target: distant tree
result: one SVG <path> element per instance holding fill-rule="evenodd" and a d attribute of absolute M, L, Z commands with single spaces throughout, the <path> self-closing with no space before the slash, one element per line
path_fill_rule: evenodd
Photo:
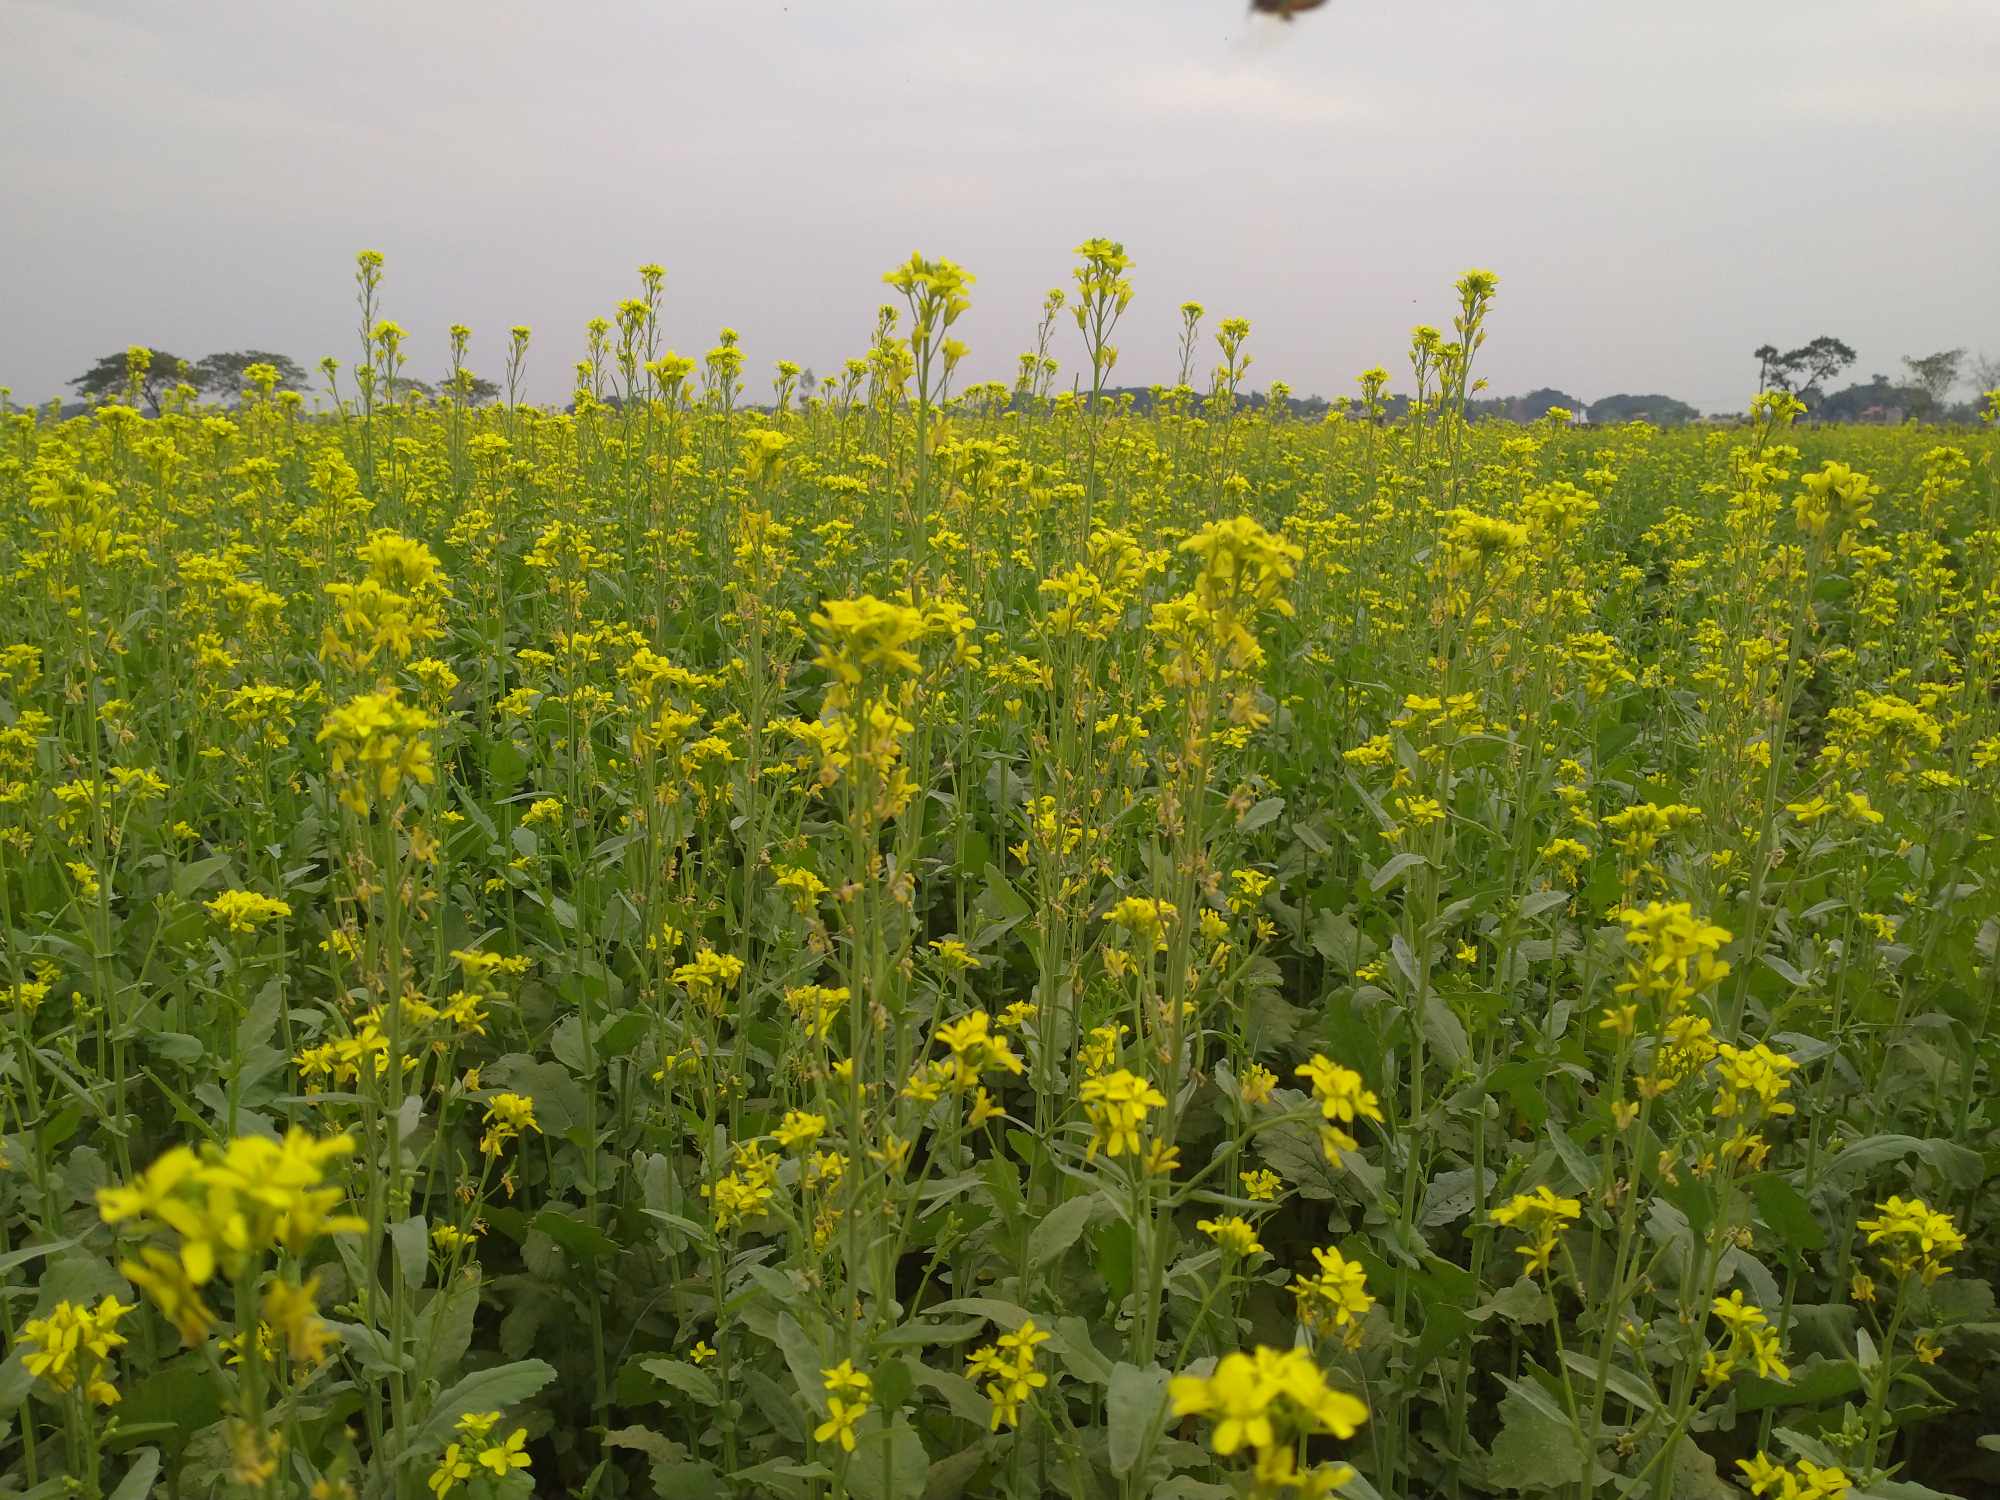
<path fill-rule="evenodd" d="M 1555 388 L 1538 388 L 1524 395 L 1492 398 L 1471 398 L 1466 401 L 1466 415 L 1475 420 L 1500 420 L 1525 423 L 1545 417 L 1550 410 L 1559 408 L 1578 416 L 1584 411 L 1585 403 L 1568 393 Z"/>
<path fill-rule="evenodd" d="M 1646 421 L 1658 426 L 1677 426 L 1696 419 L 1700 414 L 1696 408 L 1675 398 L 1660 394 L 1627 394 L 1621 393 L 1604 397 L 1588 406 L 1588 418 L 1594 424 Z"/>
<path fill-rule="evenodd" d="M 193 383 L 203 392 L 231 402 L 240 401 L 249 385 L 245 373 L 252 365 L 265 364 L 278 372 L 275 390 L 305 390 L 307 383 L 307 373 L 288 356 L 260 350 L 209 353 L 193 365 Z"/>
<path fill-rule="evenodd" d="M 1759 389 L 1793 392 L 1803 395 L 1816 392 L 1856 360 L 1856 352 L 1843 341 L 1832 336 L 1822 335 L 1804 345 L 1781 353 L 1773 344 L 1760 345 L 1752 354 L 1759 362 Z"/>
<path fill-rule="evenodd" d="M 461 368 L 437 382 L 435 389 L 422 381 L 412 381 L 405 377 L 399 377 L 399 387 L 415 387 L 424 395 L 454 395 L 465 404 L 476 407 L 497 399 L 501 389 L 496 382 L 477 375 L 468 369 Z"/>
<path fill-rule="evenodd" d="M 1909 373 L 1912 385 L 1922 392 L 1929 407 L 1941 406 L 1952 388 L 1958 383 L 1963 362 L 1967 351 L 1962 347 L 1937 352 L 1921 357 L 1903 356 L 1902 361 Z"/>
<path fill-rule="evenodd" d="M 1574 415 L 1583 412 L 1585 404 L 1570 394 L 1554 388 L 1541 388 L 1529 392 L 1512 403 L 1515 419 L 1522 421 L 1535 421 L 1545 416 L 1549 410 L 1560 408 Z"/>
<path fill-rule="evenodd" d="M 95 404 L 123 395 L 132 385 L 132 376 L 136 372 L 138 393 L 153 415 L 159 415 L 165 395 L 177 384 L 191 375 L 186 360 L 166 351 L 139 345 L 100 357 L 85 373 L 68 382 L 82 398 Z M 135 369 L 135 362 L 143 365 L 143 369 Z"/>
<path fill-rule="evenodd" d="M 1886 374 L 1876 373 L 1868 383 L 1855 383 L 1826 395 L 1816 408 L 1816 416 L 1822 421 L 1843 422 L 1901 420 L 1903 415 L 1922 406 L 1925 399 L 1922 392 L 1913 387 L 1899 386 L 1891 382 Z"/>
<path fill-rule="evenodd" d="M 1819 392 L 1825 384 L 1853 364 L 1857 356 L 1854 350 L 1843 341 L 1835 337 L 1822 335 L 1803 346 L 1786 354 L 1783 358 L 1787 366 L 1802 373 L 1806 378 L 1798 388 L 1801 395 Z"/>

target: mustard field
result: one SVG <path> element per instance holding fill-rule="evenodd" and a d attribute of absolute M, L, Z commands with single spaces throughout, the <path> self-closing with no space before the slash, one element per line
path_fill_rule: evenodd
<path fill-rule="evenodd" d="M 1774 392 L 1737 421 L 1674 429 L 1467 421 L 1498 279 L 1468 272 L 1408 353 L 1321 415 L 1252 391 L 1250 325 L 1137 302 L 1124 250 L 1094 239 L 1044 308 L 1014 385 L 958 382 L 970 275 L 920 255 L 889 273 L 872 343 L 826 380 L 748 371 L 734 333 L 696 360 L 663 347 L 664 273 L 592 328 L 568 410 L 518 400 L 535 336 L 513 329 L 503 397 L 475 405 L 462 328 L 436 395 L 414 390 L 380 255 L 358 260 L 359 359 L 327 362 L 310 397 L 256 367 L 237 406 L 133 394 L 71 419 L 15 408 L 0 418 L 0 1086 L 1 1495 L 101 1497 L 1015 1497 L 1974 1497 L 2000 1487 L 1995 1068 L 2000 1062 L 2000 436 L 1993 427 L 1826 427 Z M 1180 382 L 1112 396 L 1120 328 L 1179 318 Z"/>

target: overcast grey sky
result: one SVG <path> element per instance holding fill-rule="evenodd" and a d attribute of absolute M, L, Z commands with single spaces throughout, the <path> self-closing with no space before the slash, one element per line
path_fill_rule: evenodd
<path fill-rule="evenodd" d="M 725 322 L 741 331 L 757 393 L 779 356 L 829 370 L 864 347 L 883 272 L 915 248 L 961 261 L 979 278 L 964 321 L 971 378 L 1010 377 L 1047 287 L 1068 282 L 1072 245 L 1094 233 L 1122 239 L 1136 261 L 1119 380 L 1171 380 L 1178 303 L 1253 320 L 1251 382 L 1342 394 L 1376 361 L 1403 375 L 1408 326 L 1445 320 L 1453 275 L 1482 264 L 1503 278 L 1482 370 L 1501 394 L 1552 383 L 1582 397 L 1658 389 L 1713 408 L 1748 400 L 1754 345 L 1838 334 L 1861 353 L 1855 375 L 1898 370 L 1897 356 L 1962 343 L 2000 353 L 2000 0 L 1437 0 L 1425 5 L 1335 0 L 1289 24 L 1247 18 L 1241 0 L 223 0 L 0 0 L 0 383 L 42 399 L 104 351 L 143 341 L 188 356 L 244 346 L 353 359 L 352 254 L 386 252 L 385 311 L 411 331 L 412 374 L 437 374 L 451 321 L 473 326 L 473 367 L 496 376 L 507 325 L 532 324 L 534 393 L 565 392 L 586 319 L 636 291 L 638 263 L 665 264 L 669 342 L 699 356 Z M 1074 328 L 1064 329 L 1064 383 L 1078 361 Z"/>

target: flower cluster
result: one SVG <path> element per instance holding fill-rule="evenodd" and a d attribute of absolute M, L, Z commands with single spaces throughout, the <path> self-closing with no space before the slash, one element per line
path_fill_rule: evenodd
<path fill-rule="evenodd" d="M 1868 1245 L 1875 1247 L 1885 1266 L 1898 1277 L 1917 1276 L 1926 1286 L 1950 1271 L 1949 1258 L 1967 1248 L 1965 1237 L 1950 1214 L 1930 1207 L 1923 1199 L 1906 1199 L 1894 1195 L 1878 1204 L 1875 1218 L 1858 1220 L 1857 1227 L 1866 1233 Z"/>
<path fill-rule="evenodd" d="M 1247 1447 L 1255 1456 L 1254 1481 L 1262 1492 L 1275 1494 L 1303 1486 L 1306 1478 L 1296 1470 L 1295 1451 L 1301 1437 L 1322 1432 L 1341 1439 L 1351 1438 L 1368 1419 L 1368 1409 L 1360 1399 L 1329 1384 L 1321 1368 L 1305 1349 L 1276 1350 L 1262 1346 L 1250 1352 L 1224 1354 L 1209 1375 L 1186 1374 L 1173 1377 L 1168 1390 L 1175 1417 L 1202 1417 L 1213 1423 L 1209 1443 L 1218 1455 L 1228 1457 Z M 1309 1492 L 1325 1494 L 1345 1483 L 1353 1471 L 1343 1464 L 1319 1470 Z"/>
<path fill-rule="evenodd" d="M 539 1131 L 532 1098 L 516 1093 L 503 1091 L 488 1098 L 485 1119 L 486 1128 L 480 1142 L 480 1153 L 490 1158 L 497 1158 L 504 1152 L 508 1144 L 521 1136 L 524 1131 Z"/>
<path fill-rule="evenodd" d="M 173 1251 L 150 1243 L 119 1267 L 131 1283 L 147 1293 L 190 1345 L 199 1342 L 216 1322 L 202 1291 L 219 1274 L 234 1281 L 271 1250 L 281 1248 L 297 1256 L 322 1235 L 357 1233 L 366 1227 L 362 1218 L 336 1212 L 346 1192 L 326 1179 L 330 1164 L 352 1152 L 354 1142 L 344 1134 L 320 1138 L 295 1128 L 281 1140 L 247 1136 L 196 1151 L 182 1146 L 165 1153 L 130 1184 L 98 1190 L 98 1213 L 107 1224 L 126 1225 L 140 1233 L 171 1233 L 177 1242 Z"/>
<path fill-rule="evenodd" d="M 60 1393 L 80 1390 L 87 1401 L 107 1407 L 121 1399 L 112 1381 L 112 1350 L 126 1343 L 126 1336 L 117 1331 L 117 1323 L 134 1309 L 107 1294 L 93 1308 L 66 1300 L 58 1302 L 45 1317 L 27 1319 L 20 1328 L 23 1367 L 30 1376 L 45 1381 Z"/>
<path fill-rule="evenodd" d="M 1852 1483 L 1841 1468 L 1821 1465 L 1804 1458 L 1791 1466 L 1780 1465 L 1760 1451 L 1753 1459 L 1736 1461 L 1752 1494 L 1763 1500 L 1840 1500 L 1852 1490 Z"/>
<path fill-rule="evenodd" d="M 1295 1277 L 1293 1284 L 1299 1322 L 1316 1335 L 1338 1334 L 1349 1347 L 1359 1347 L 1362 1335 L 1362 1322 L 1376 1303 L 1367 1290 L 1364 1268 L 1334 1248 L 1316 1248 L 1312 1251 L 1317 1268 L 1312 1274 Z"/>
<path fill-rule="evenodd" d="M 1747 1362 L 1758 1376 L 1779 1381 L 1790 1380 L 1790 1369 L 1783 1359 L 1779 1336 L 1762 1309 L 1745 1301 L 1741 1290 L 1713 1300 L 1710 1311 L 1724 1326 L 1726 1338 L 1722 1347 L 1710 1349 L 1704 1356 L 1701 1379 L 1712 1388 L 1726 1383 L 1739 1367 Z"/>
<path fill-rule="evenodd" d="M 249 891 L 233 889 L 223 892 L 204 904 L 206 910 L 231 934 L 251 934 L 269 922 L 292 916 L 292 907 L 286 902 Z"/>
<path fill-rule="evenodd" d="M 426 786 L 435 781 L 434 752 L 427 735 L 437 723 L 426 711 L 402 702 L 394 690 L 360 694 L 329 713 L 316 739 L 330 745 L 330 773 L 341 788 L 341 801 L 357 814 L 365 815 L 376 802 L 393 799 L 406 782 Z"/>
<path fill-rule="evenodd" d="M 1313 1096 L 1319 1103 L 1323 1121 L 1320 1132 L 1323 1152 L 1329 1162 L 1339 1165 L 1340 1153 L 1357 1151 L 1358 1142 L 1349 1129 L 1361 1118 L 1383 1123 L 1384 1119 L 1376 1094 L 1365 1087 L 1362 1075 L 1318 1054 L 1296 1069 L 1297 1074 L 1310 1080 Z"/>
<path fill-rule="evenodd" d="M 1028 1318 L 1010 1333 L 1003 1334 L 991 1345 L 981 1346 L 967 1359 L 967 1379 L 981 1383 L 992 1407 L 991 1426 L 993 1431 L 1019 1426 L 1022 1405 L 1049 1382 L 1049 1376 L 1036 1368 L 1036 1349 L 1052 1337 Z"/>
<path fill-rule="evenodd" d="M 446 1445 L 427 1482 L 436 1500 L 441 1500 L 458 1487 L 489 1476 L 491 1481 L 505 1480 L 530 1467 L 530 1457 L 526 1452 L 527 1429 L 517 1428 L 503 1440 L 491 1441 L 492 1434 L 502 1415 L 499 1411 L 468 1412 L 460 1416 L 452 1429 L 458 1436 Z"/>
<path fill-rule="evenodd" d="M 1670 1016 L 1700 992 L 1713 986 L 1730 973 L 1729 963 L 1716 957 L 1732 936 L 1726 929 L 1696 917 L 1690 904 L 1652 901 L 1641 907 L 1621 909 L 1618 916 L 1626 929 L 1626 942 L 1636 952 L 1616 992 L 1653 1000 Z"/>
<path fill-rule="evenodd" d="M 1093 1157 L 1100 1151 L 1112 1158 L 1142 1153 L 1141 1131 L 1150 1112 L 1167 1106 L 1166 1098 L 1151 1082 L 1123 1068 L 1109 1073 L 1087 1077 L 1079 1087 L 1079 1096 L 1094 1133 L 1087 1152 Z"/>
<path fill-rule="evenodd" d="M 1581 1217 L 1581 1205 L 1578 1199 L 1557 1196 L 1548 1186 L 1542 1185 L 1529 1193 L 1517 1194 L 1507 1204 L 1491 1209 L 1489 1217 L 1497 1225 L 1519 1229 L 1530 1238 L 1516 1249 L 1525 1259 L 1525 1271 L 1530 1275 L 1547 1271 L 1564 1230 Z"/>
<path fill-rule="evenodd" d="M 827 1417 L 813 1432 L 815 1442 L 836 1444 L 843 1453 L 851 1454 L 856 1448 L 855 1427 L 870 1409 L 873 1386 L 870 1376 L 855 1369 L 850 1360 L 843 1360 L 836 1366 L 822 1371 L 822 1383 L 826 1401 Z"/>

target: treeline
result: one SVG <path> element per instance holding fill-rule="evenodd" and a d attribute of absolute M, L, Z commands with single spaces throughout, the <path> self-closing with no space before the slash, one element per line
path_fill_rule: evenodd
<path fill-rule="evenodd" d="M 1976 419 L 1977 401 L 1952 404 L 1949 393 L 1969 374 L 1976 392 L 2000 383 L 2000 360 L 1968 357 L 1964 348 L 1904 359 L 1908 377 L 1899 382 L 1882 373 L 1833 391 L 1824 388 L 1855 359 L 1854 351 L 1839 339 L 1823 336 L 1783 354 L 1770 344 L 1757 349 L 1759 389 L 1788 391 L 1804 402 L 1813 421 L 1898 423 L 1914 418 L 1947 421 Z M 239 403 L 256 378 L 278 391 L 306 391 L 308 373 L 288 356 L 257 349 L 212 353 L 191 361 L 165 350 L 137 347 L 105 355 L 69 383 L 84 406 L 115 399 L 135 399 L 157 416 L 167 395 L 182 384 L 204 396 L 230 404 Z M 1537 421 L 1558 408 L 1591 425 L 1640 421 L 1667 428 L 1699 420 L 1703 414 L 1691 404 L 1664 394 L 1615 393 L 1587 402 L 1558 388 L 1539 388 L 1522 395 L 1468 400 L 1466 414 L 1477 420 Z M 1241 391 L 1232 398 L 1236 406 L 1264 412 L 1275 403 L 1294 417 L 1317 421 L 1336 408 L 1358 417 L 1363 409 L 1359 398 L 1294 395 L 1282 381 L 1265 391 Z M 1107 387 L 1103 399 L 1135 415 L 1148 416 L 1171 394 L 1169 386 Z M 454 389 L 475 406 L 499 397 L 497 383 L 462 371 Z M 402 391 L 427 397 L 438 395 L 439 385 L 399 374 L 397 384 Z M 1407 415 L 1408 396 L 1384 393 L 1383 417 L 1394 422 Z M 1195 409 L 1208 409 L 1216 397 L 1195 396 Z M 1003 406 L 1025 399 L 1018 389 Z"/>
<path fill-rule="evenodd" d="M 135 346 L 99 357 L 84 373 L 67 382 L 84 406 L 133 396 L 153 415 L 158 416 L 169 393 L 185 385 L 200 395 L 230 404 L 239 403 L 260 377 L 273 391 L 305 392 L 309 375 L 296 361 L 282 354 L 256 349 L 211 353 L 191 361 L 163 349 Z M 461 374 L 462 395 L 476 406 L 499 396 L 497 383 L 468 373 Z M 399 373 L 395 380 L 399 391 L 430 397 L 437 394 L 437 385 Z"/>

